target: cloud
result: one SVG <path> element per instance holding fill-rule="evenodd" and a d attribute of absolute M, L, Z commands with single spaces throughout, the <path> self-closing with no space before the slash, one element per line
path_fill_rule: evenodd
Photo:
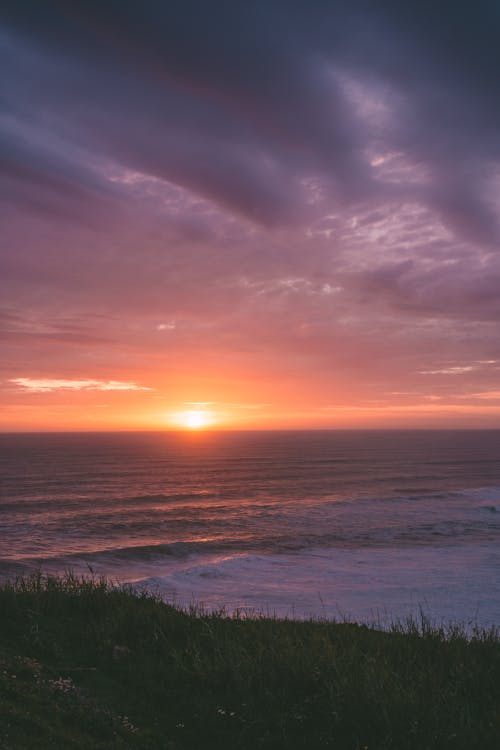
<path fill-rule="evenodd" d="M 44 378 L 34 378 L 22 377 L 9 380 L 22 389 L 30 392 L 43 393 L 61 390 L 78 391 L 145 391 L 152 390 L 152 388 L 141 386 L 134 383 L 123 382 L 111 380 L 105 381 L 90 379 L 75 380 L 62 378 L 58 379 Z"/>
<path fill-rule="evenodd" d="M 465 380 L 475 393 L 496 392 L 494 367 L 479 367 L 480 362 L 500 360 L 498 325 L 500 318 L 500 109 L 495 72 L 500 68 L 497 10 L 487 1 L 473 4 L 405 2 L 308 3 L 297 1 L 126 3 L 75 0 L 67 3 L 7 2 L 0 32 L 0 63 L 4 76 L 0 138 L 3 165 L 0 188 L 2 230 L 0 295 L 7 314 L 0 315 L 1 377 L 13 383 L 18 372 L 59 373 L 59 384 L 90 370 L 102 383 L 149 382 L 167 389 L 175 374 L 196 370 L 200 390 L 178 400 L 218 398 L 203 387 L 207 374 L 239 372 L 243 385 L 228 397 L 232 402 L 267 403 L 275 398 L 262 384 L 293 380 L 313 398 L 329 400 L 332 389 L 369 399 L 395 391 L 445 398 Z M 259 382 L 262 391 L 244 395 Z"/>
<path fill-rule="evenodd" d="M 131 169 L 178 184 L 264 225 L 288 224 L 309 213 L 304 178 L 316 177 L 334 200 L 350 202 L 396 194 L 425 203 L 455 230 L 488 244 L 498 239 L 497 217 L 488 200 L 484 160 L 500 158 L 500 139 L 491 119 L 500 113 L 491 72 L 500 61 L 495 34 L 496 20 L 489 2 L 467 11 L 445 1 L 440 10 L 449 31 L 436 37 L 435 10 L 422 3 L 405 3 L 403 10 L 391 2 L 378 3 L 376 11 L 363 2 L 322 4 L 266 2 L 223 4 L 208 9 L 198 2 L 128 5 L 115 2 L 74 2 L 70 12 L 49 3 L 42 14 L 37 4 L 30 2 L 10 4 L 5 14 L 4 65 L 9 73 L 5 98 L 20 133 L 28 122 L 38 133 L 38 142 L 14 148 L 18 179 L 31 184 L 42 178 L 39 172 L 28 172 L 28 164 L 42 164 L 54 131 L 60 134 L 52 169 L 45 163 L 45 181 L 58 190 L 62 174 L 81 174 L 81 185 L 94 183 L 87 165 L 105 157 Z M 379 153 L 398 153 L 427 171 L 427 185 L 414 185 L 413 171 L 401 173 L 396 186 L 373 168 L 371 153 L 375 147 Z M 471 61 L 466 68 L 456 40 L 464 38 Z"/>
<path fill-rule="evenodd" d="M 493 400 L 500 401 L 500 390 L 492 391 L 473 393 L 465 394 L 462 398 L 472 399 L 476 399 Z"/>
<path fill-rule="evenodd" d="M 434 370 L 425 371 L 421 371 L 420 374 L 425 375 L 461 375 L 472 371 L 476 368 L 470 364 L 465 366 L 456 366 L 450 367 Z"/>

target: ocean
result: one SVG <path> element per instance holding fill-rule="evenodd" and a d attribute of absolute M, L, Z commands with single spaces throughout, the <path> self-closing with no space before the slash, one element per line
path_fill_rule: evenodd
<path fill-rule="evenodd" d="M 385 626 L 391 621 L 424 614 L 434 622 L 500 627 L 500 431 L 352 431 L 200 432 L 21 434 L 0 434 L 0 578 L 11 578 L 31 571 L 93 573 L 156 592 L 169 602 L 250 614 L 345 619 Z"/>

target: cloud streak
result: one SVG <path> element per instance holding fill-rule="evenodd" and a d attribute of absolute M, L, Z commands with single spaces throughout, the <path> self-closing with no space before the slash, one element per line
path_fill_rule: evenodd
<path fill-rule="evenodd" d="M 53 378 L 40 378 L 20 377 L 9 380 L 23 390 L 34 393 L 45 393 L 57 391 L 149 391 L 154 389 L 144 386 L 140 386 L 135 383 L 130 383 L 111 380 L 105 381 L 90 379 L 76 380 L 78 379 Z"/>

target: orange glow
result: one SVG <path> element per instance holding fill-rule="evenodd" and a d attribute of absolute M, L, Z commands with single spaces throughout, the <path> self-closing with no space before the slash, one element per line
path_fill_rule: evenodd
<path fill-rule="evenodd" d="M 172 415 L 172 421 L 181 427 L 192 430 L 202 429 L 212 424 L 214 420 L 213 415 L 209 412 L 198 410 L 188 410 Z"/>
<path fill-rule="evenodd" d="M 4 383 L 4 399 L 0 406 L 0 431 L 29 431 L 178 430 L 199 434 L 212 430 L 253 429 L 314 429 L 435 428 L 497 427 L 500 421 L 500 393 L 497 386 L 486 387 L 472 382 L 469 393 L 463 388 L 459 394 L 436 389 L 436 383 L 420 383 L 411 390 L 379 393 L 376 387 L 363 389 L 339 373 L 334 380 L 320 371 L 303 379 L 294 372 L 273 371 L 266 377 L 249 362 L 243 370 L 199 357 L 194 361 L 187 356 L 181 367 L 172 372 L 155 360 L 155 369 L 133 370 L 111 370 L 102 375 L 85 371 L 75 373 L 72 377 L 42 378 L 38 374 L 16 373 L 16 378 Z M 448 375 L 455 389 L 458 375 Z M 422 381 L 427 378 L 447 378 L 447 376 L 419 376 Z"/>

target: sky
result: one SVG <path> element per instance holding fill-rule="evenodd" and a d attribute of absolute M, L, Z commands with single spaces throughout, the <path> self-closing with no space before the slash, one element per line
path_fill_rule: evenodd
<path fill-rule="evenodd" d="M 498 94 L 500 7 L 497 0 L 450 1 L 192 0 L 37 0 L 7 1 L 0 12 L 0 430 L 164 429 L 205 426 L 227 428 L 500 428 L 500 98 Z"/>

